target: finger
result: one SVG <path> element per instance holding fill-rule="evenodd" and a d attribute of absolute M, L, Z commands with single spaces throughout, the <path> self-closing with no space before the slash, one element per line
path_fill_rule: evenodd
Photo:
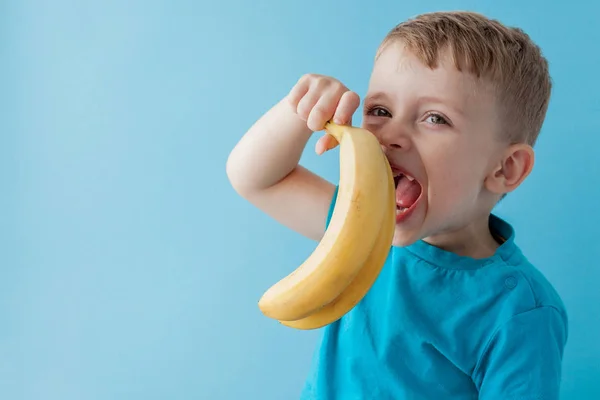
<path fill-rule="evenodd" d="M 309 90 L 300 100 L 296 108 L 296 112 L 302 120 L 307 121 L 315 105 L 319 101 L 320 93 L 314 90 Z"/>
<path fill-rule="evenodd" d="M 315 145 L 315 151 L 317 155 L 320 155 L 327 151 L 328 143 L 328 134 L 325 134 L 319 138 Z"/>
<path fill-rule="evenodd" d="M 307 120 L 307 126 L 313 131 L 318 131 L 323 129 L 326 122 L 330 120 L 333 116 L 339 100 L 339 91 L 333 90 L 322 92 L 321 96 L 311 110 Z"/>
<path fill-rule="evenodd" d="M 333 121 L 338 124 L 351 124 L 352 116 L 359 106 L 360 104 L 360 97 L 355 92 L 351 91 L 345 91 L 341 97 L 334 115 Z"/>
<path fill-rule="evenodd" d="M 288 94 L 287 99 L 290 104 L 294 110 L 297 110 L 298 104 L 302 98 L 306 95 L 310 87 L 310 80 L 307 75 L 303 75 L 305 76 L 301 77 Z"/>
<path fill-rule="evenodd" d="M 315 150 L 318 155 L 320 155 L 327 151 L 332 149 L 338 146 L 338 143 L 336 139 L 332 136 L 326 133 L 321 137 L 320 137 L 315 146 Z"/>

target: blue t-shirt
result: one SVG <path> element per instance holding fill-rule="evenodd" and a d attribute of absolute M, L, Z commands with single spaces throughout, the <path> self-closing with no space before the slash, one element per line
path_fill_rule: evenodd
<path fill-rule="evenodd" d="M 494 255 L 484 259 L 475 259 L 456 255 L 420 241 L 406 247 L 392 247 L 385 265 L 376 281 L 363 300 L 341 319 L 323 328 L 321 338 L 313 359 L 310 372 L 301 396 L 302 400 L 405 400 L 492 400 L 558 400 L 563 351 L 567 338 L 568 325 L 565 308 L 558 294 L 544 277 L 525 257 L 515 243 L 513 228 L 497 216 L 491 215 L 490 226 L 493 233 L 505 239 Z M 334 195 L 329 214 L 328 223 L 335 203 Z"/>

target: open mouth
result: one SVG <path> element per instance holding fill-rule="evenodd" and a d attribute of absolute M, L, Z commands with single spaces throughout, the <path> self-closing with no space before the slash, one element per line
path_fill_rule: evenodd
<path fill-rule="evenodd" d="M 420 198 L 422 191 L 422 186 L 415 178 L 410 175 L 395 168 L 393 168 L 394 174 L 394 178 L 396 189 L 396 205 L 397 209 L 396 214 L 398 220 L 412 210 Z"/>

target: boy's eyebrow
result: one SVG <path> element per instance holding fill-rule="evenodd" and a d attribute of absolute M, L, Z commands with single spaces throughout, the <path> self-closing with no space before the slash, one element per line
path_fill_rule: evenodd
<path fill-rule="evenodd" d="M 365 97 L 365 102 L 370 101 L 380 101 L 382 100 L 389 101 L 390 99 L 388 95 L 382 92 L 376 92 L 371 94 L 370 94 Z"/>

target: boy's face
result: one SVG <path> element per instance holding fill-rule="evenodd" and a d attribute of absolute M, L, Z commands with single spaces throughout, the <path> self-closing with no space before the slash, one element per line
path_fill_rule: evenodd
<path fill-rule="evenodd" d="M 398 211 L 394 245 L 403 246 L 423 238 L 433 244 L 448 248 L 462 248 L 474 238 L 480 240 L 483 227 L 487 228 L 487 215 L 499 198 L 485 189 L 485 179 L 500 161 L 505 146 L 497 140 L 500 128 L 492 91 L 469 75 L 458 71 L 448 53 L 439 58 L 437 69 L 431 70 L 399 43 L 393 43 L 386 47 L 375 63 L 364 104 L 363 126 L 378 137 L 395 173 L 402 171 L 413 178 L 399 177 L 396 194 Z"/>

